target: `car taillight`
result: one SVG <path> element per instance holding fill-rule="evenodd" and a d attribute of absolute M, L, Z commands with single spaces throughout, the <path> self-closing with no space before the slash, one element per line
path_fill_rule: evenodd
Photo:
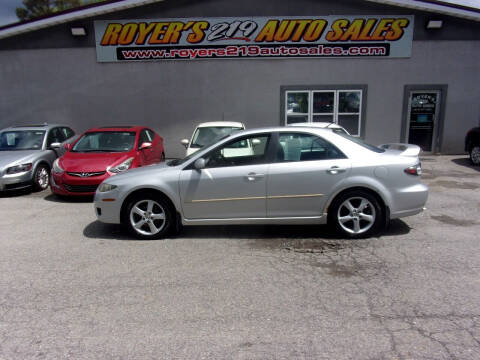
<path fill-rule="evenodd" d="M 421 168 L 421 164 L 419 163 L 413 166 L 407 167 L 409 168 L 404 169 L 404 172 L 410 175 L 420 176 L 422 172 Z"/>

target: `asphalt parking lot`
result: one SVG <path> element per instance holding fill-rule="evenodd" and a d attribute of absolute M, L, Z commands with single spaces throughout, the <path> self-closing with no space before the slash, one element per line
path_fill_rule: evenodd
<path fill-rule="evenodd" d="M 0 201 L 0 359 L 298 359 L 480 359 L 480 168 L 471 167 L 466 156 L 423 157 L 423 179 L 431 188 L 425 213 L 393 222 L 386 233 L 379 237 L 362 240 L 339 240 L 326 226 L 275 226 L 189 227 L 174 238 L 156 241 L 135 241 L 119 227 L 96 222 L 91 201 L 84 199 L 73 201 L 59 200 L 48 192 L 3 194 Z"/>

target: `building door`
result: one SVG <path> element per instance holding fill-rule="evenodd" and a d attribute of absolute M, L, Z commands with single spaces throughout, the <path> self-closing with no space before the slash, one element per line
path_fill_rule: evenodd
<path fill-rule="evenodd" d="M 441 90 L 411 90 L 409 93 L 408 106 L 406 136 L 406 142 L 420 146 L 424 153 L 432 153 L 436 151 L 439 132 L 439 120 L 441 93 Z"/>

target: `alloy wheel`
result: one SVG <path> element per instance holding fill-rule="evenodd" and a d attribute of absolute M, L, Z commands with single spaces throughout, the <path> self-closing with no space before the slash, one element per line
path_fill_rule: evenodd
<path fill-rule="evenodd" d="M 43 166 L 37 171 L 36 176 L 36 185 L 37 183 L 39 189 L 44 190 L 48 187 L 49 183 L 49 175 L 48 170 L 44 167 Z"/>
<path fill-rule="evenodd" d="M 470 157 L 473 164 L 478 165 L 480 165 L 480 146 L 477 146 L 473 147 L 470 153 Z"/>
<path fill-rule="evenodd" d="M 350 234 L 358 235 L 366 232 L 375 224 L 376 216 L 375 208 L 369 200 L 363 197 L 351 197 L 345 200 L 339 207 L 337 213 L 337 220 L 340 227 L 345 231 Z"/>
<path fill-rule="evenodd" d="M 130 224 L 135 231 L 141 235 L 150 236 L 158 234 L 165 227 L 166 221 L 166 214 L 164 209 L 157 201 L 144 199 L 135 203 L 131 208 L 129 216 Z"/>

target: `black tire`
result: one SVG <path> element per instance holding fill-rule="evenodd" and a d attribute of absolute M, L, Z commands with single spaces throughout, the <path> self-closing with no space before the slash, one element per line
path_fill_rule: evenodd
<path fill-rule="evenodd" d="M 328 213 L 328 224 L 333 227 L 338 233 L 347 238 L 365 238 L 376 234 L 382 229 L 385 224 L 385 213 L 382 207 L 376 197 L 366 191 L 360 190 L 352 190 L 339 195 L 335 198 L 330 207 Z"/>
<path fill-rule="evenodd" d="M 471 148 L 469 153 L 470 155 L 470 161 L 471 159 L 472 164 L 477 166 L 480 165 L 480 145 L 476 145 Z"/>
<path fill-rule="evenodd" d="M 42 191 L 47 189 L 49 185 L 50 177 L 49 167 L 43 164 L 39 164 L 41 165 L 38 165 L 34 172 L 32 181 L 33 189 L 36 191 Z"/>
<path fill-rule="evenodd" d="M 174 212 L 170 204 L 163 198 L 154 193 L 145 193 L 132 197 L 129 201 L 125 209 L 122 219 L 123 224 L 127 227 L 132 235 L 139 239 L 148 240 L 159 239 L 164 238 L 175 224 L 175 219 Z M 156 218 L 154 217 L 163 215 L 163 218 Z M 151 208 L 149 209 L 151 203 Z"/>

